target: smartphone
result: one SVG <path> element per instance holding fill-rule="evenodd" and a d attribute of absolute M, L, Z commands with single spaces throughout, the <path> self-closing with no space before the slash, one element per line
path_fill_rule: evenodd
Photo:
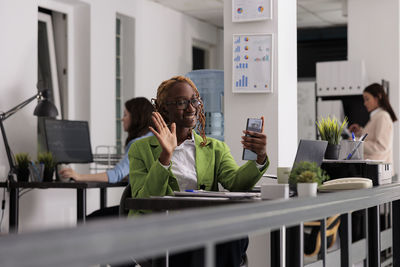
<path fill-rule="evenodd" d="M 249 118 L 247 119 L 246 130 L 257 132 L 262 132 L 262 119 L 256 118 Z M 257 158 L 257 154 L 254 152 L 248 149 L 243 149 L 242 159 L 245 160 L 256 160 Z"/>

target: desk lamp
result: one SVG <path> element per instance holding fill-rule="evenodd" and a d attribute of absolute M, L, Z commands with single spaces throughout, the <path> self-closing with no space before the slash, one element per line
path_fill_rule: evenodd
<path fill-rule="evenodd" d="M 16 171 L 11 151 L 7 139 L 3 123 L 5 120 L 17 112 L 35 99 L 38 99 L 38 103 L 34 111 L 34 115 L 40 117 L 56 117 L 58 114 L 57 108 L 48 100 L 48 90 L 39 90 L 38 93 L 26 100 L 6 112 L 0 112 L 0 126 L 4 144 L 6 151 L 8 159 L 10 169 L 8 175 L 7 183 L 15 182 L 14 175 Z"/>

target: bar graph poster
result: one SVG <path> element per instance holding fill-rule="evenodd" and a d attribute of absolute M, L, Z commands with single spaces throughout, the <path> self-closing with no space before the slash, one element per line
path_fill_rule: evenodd
<path fill-rule="evenodd" d="M 271 14 L 272 6 L 272 0 L 232 0 L 232 22 L 241 22 L 261 20 L 272 19 L 272 12 Z"/>
<path fill-rule="evenodd" d="M 252 34 L 244 35 L 233 35 L 233 71 L 232 75 L 233 79 L 233 93 L 272 93 L 272 49 L 273 39 L 272 34 Z"/>

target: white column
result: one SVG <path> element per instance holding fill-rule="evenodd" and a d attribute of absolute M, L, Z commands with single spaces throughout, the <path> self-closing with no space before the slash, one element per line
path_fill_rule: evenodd
<path fill-rule="evenodd" d="M 267 135 L 267 152 L 271 163 L 267 173 L 276 174 L 277 166 L 292 166 L 297 148 L 297 43 L 296 20 L 296 0 L 272 0 L 273 10 L 273 19 L 264 21 L 240 23 L 232 23 L 232 0 L 224 0 L 224 61 L 225 105 L 224 109 L 225 125 L 225 139 L 236 161 L 240 164 L 244 163 L 241 159 L 242 154 L 241 137 L 247 118 L 265 116 L 265 131 Z M 265 94 L 249 94 L 232 93 L 232 34 L 245 34 L 249 33 L 272 33 L 274 38 L 272 57 L 273 93 Z M 251 237 L 248 252 L 250 266 L 270 266 L 270 249 L 268 235 Z"/>
<path fill-rule="evenodd" d="M 390 83 L 389 95 L 390 101 L 395 113 L 399 118 L 399 105 L 400 101 L 399 88 L 399 80 L 400 44 L 399 40 L 400 24 L 400 17 L 399 0 L 387 0 L 383 1 L 367 0 L 348 0 L 348 60 L 356 60 L 365 59 L 367 74 L 370 82 L 376 82 L 380 83 L 382 79 L 388 80 Z M 397 174 L 399 168 L 399 122 L 394 124 L 394 169 Z"/>
<path fill-rule="evenodd" d="M 232 0 L 225 0 L 224 7 L 224 56 L 225 108 L 224 112 L 225 120 L 225 140 L 231 149 L 233 155 L 237 162 L 241 163 L 242 148 L 240 140 L 247 118 L 265 116 L 265 128 L 268 138 L 267 150 L 271 163 L 268 173 L 276 173 L 276 166 L 292 166 L 297 147 L 297 66 L 296 4 L 296 0 L 281 1 L 273 0 L 273 19 L 255 22 L 233 23 L 231 18 Z M 232 34 L 269 33 L 274 34 L 273 55 L 273 93 L 232 93 Z"/>

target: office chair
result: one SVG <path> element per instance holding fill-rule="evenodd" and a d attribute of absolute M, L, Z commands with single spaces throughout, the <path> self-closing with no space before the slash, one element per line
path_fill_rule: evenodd
<path fill-rule="evenodd" d="M 131 192 L 131 187 L 129 183 L 125 188 L 121 196 L 119 210 L 119 216 L 122 217 L 126 217 L 128 215 L 129 211 L 130 210 L 126 208 L 125 204 L 125 200 L 130 197 L 131 197 L 132 193 Z"/>
<path fill-rule="evenodd" d="M 123 191 L 122 195 L 121 196 L 119 208 L 119 216 L 122 217 L 127 217 L 130 210 L 126 208 L 125 201 L 127 198 L 131 197 L 131 188 L 130 184 L 128 184 Z M 133 259 L 130 260 L 132 261 L 124 264 L 116 265 L 112 265 L 112 267 L 134 267 L 138 266 L 147 267 L 151 267 L 151 261 L 147 260 L 137 261 Z"/>
<path fill-rule="evenodd" d="M 308 227 L 311 228 L 311 233 L 309 234 L 304 233 L 304 256 L 311 257 L 319 254 L 321 246 L 321 233 L 320 229 L 321 225 L 319 221 L 314 221 L 310 222 L 304 222 L 304 228 Z M 326 220 L 326 229 L 327 249 L 331 248 L 334 244 L 337 238 L 338 230 L 340 223 L 340 214 L 335 215 L 330 217 Z"/>

